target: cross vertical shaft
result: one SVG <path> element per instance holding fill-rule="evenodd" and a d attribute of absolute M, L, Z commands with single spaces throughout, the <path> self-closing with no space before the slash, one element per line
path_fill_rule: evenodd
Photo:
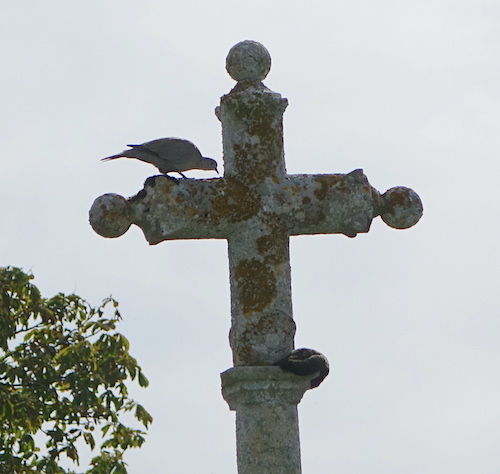
<path fill-rule="evenodd" d="M 282 116 L 288 102 L 279 95 L 269 90 L 257 79 L 241 81 L 232 91 L 221 99 L 221 105 L 217 112 L 222 124 L 225 177 L 246 204 L 247 219 L 239 222 L 228 237 L 228 248 L 231 290 L 231 307 L 232 323 L 230 337 L 234 365 L 269 365 L 289 354 L 293 348 L 295 325 L 292 318 L 291 293 L 291 282 L 288 235 L 279 223 L 273 204 L 276 183 L 281 182 L 286 176 L 283 147 Z"/>
<path fill-rule="evenodd" d="M 236 411 L 237 464 L 239 474 L 301 474 L 300 448 L 297 405 L 308 386 L 304 382 L 291 378 L 272 365 L 290 353 L 294 346 L 295 324 L 292 317 L 291 278 L 289 251 L 289 237 L 275 212 L 276 185 L 286 178 L 283 144 L 283 114 L 288 101 L 265 87 L 260 81 L 264 76 L 244 68 L 246 60 L 237 55 L 251 50 L 265 66 L 267 51 L 255 43 L 237 46 L 228 55 L 228 72 L 240 82 L 228 95 L 223 97 L 217 113 L 222 123 L 225 178 L 241 191 L 242 196 L 258 198 L 259 202 L 254 204 L 255 213 L 235 228 L 228 238 L 228 251 L 231 289 L 231 321 L 230 340 L 235 368 L 222 374 L 223 394 L 231 409 Z M 244 69 L 244 75 L 238 75 L 238 67 Z"/>

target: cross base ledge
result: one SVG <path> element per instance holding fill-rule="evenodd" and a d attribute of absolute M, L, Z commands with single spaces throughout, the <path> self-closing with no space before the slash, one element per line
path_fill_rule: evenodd
<path fill-rule="evenodd" d="M 317 374 L 305 376 L 299 376 L 286 372 L 276 366 L 242 366 L 229 369 L 221 374 L 222 394 L 232 411 L 237 410 L 242 406 L 255 405 L 297 405 L 301 400 L 305 391 L 311 388 L 311 381 Z"/>

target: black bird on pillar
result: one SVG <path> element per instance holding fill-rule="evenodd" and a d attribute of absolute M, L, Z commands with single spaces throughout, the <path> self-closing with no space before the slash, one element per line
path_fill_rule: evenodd
<path fill-rule="evenodd" d="M 286 357 L 276 364 L 283 370 L 302 376 L 318 373 L 317 377 L 311 380 L 311 388 L 315 388 L 319 386 L 324 379 L 329 373 L 329 364 L 327 358 L 319 352 L 312 349 L 302 348 L 293 351 Z"/>

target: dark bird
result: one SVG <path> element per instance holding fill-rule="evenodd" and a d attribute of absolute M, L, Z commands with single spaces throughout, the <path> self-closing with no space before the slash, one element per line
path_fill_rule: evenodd
<path fill-rule="evenodd" d="M 303 376 L 308 375 L 319 374 L 311 380 L 311 388 L 318 387 L 320 384 L 329 373 L 329 364 L 327 358 L 319 352 L 311 349 L 302 348 L 293 351 L 286 357 L 277 363 L 277 364 L 282 370 Z"/>
<path fill-rule="evenodd" d="M 157 167 L 162 174 L 166 174 L 170 172 L 176 172 L 186 179 L 186 177 L 183 172 L 191 169 L 210 170 L 214 170 L 218 173 L 216 160 L 202 156 L 198 148 L 190 141 L 172 137 L 153 140 L 139 145 L 127 145 L 130 149 L 124 151 L 118 154 L 104 158 L 100 161 L 107 161 L 123 157 L 134 158 L 152 164 Z"/>

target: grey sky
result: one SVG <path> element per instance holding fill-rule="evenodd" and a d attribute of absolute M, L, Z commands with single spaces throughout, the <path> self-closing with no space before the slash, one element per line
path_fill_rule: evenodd
<path fill-rule="evenodd" d="M 412 187 L 424 201 L 424 218 L 411 230 L 395 231 L 376 219 L 370 233 L 351 239 L 341 236 L 295 237 L 291 243 L 294 315 L 298 328 L 295 346 L 318 349 L 330 359 L 332 371 L 320 388 L 307 393 L 299 406 L 304 473 L 377 474 L 497 474 L 500 470 L 500 400 L 499 217 L 500 4 L 492 0 L 346 1 L 189 1 L 3 1 L 0 19 L 0 103 L 2 227 L 0 233 L 1 264 L 32 270 L 44 295 L 74 291 L 96 304 L 111 293 L 119 300 L 124 320 L 121 327 L 152 385 L 146 390 L 134 390 L 133 396 L 147 407 L 155 418 L 144 448 L 128 453 L 130 473 L 235 473 L 234 417 L 220 395 L 219 373 L 232 366 L 227 336 L 230 320 L 225 241 L 166 242 L 150 248 L 137 227 L 119 239 L 103 240 L 89 228 L 87 212 L 96 196 L 109 192 L 132 196 L 156 169 L 131 159 L 102 164 L 98 159 L 123 150 L 125 145 L 170 135 L 187 138 L 222 165 L 220 124 L 212 111 L 234 83 L 224 70 L 225 57 L 231 45 L 249 38 L 265 44 L 274 61 L 266 85 L 290 100 L 284 119 L 287 169 L 289 173 L 334 173 L 363 168 L 373 186 L 382 192 L 396 185 Z M 210 172 L 190 172 L 191 177 L 213 177 Z"/>

